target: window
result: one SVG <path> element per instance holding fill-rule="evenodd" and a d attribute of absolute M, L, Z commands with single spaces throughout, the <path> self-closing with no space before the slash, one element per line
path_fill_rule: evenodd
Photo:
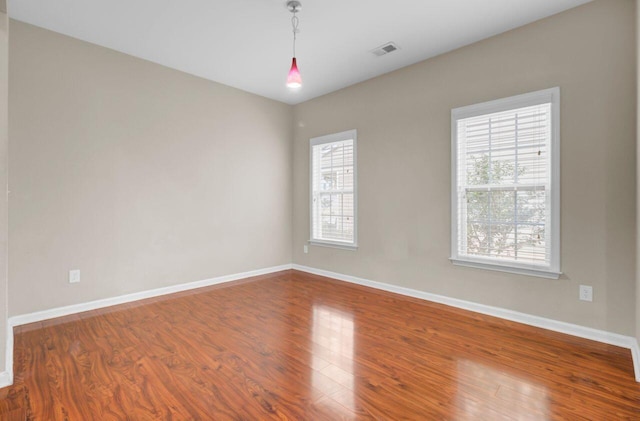
<path fill-rule="evenodd" d="M 557 279 L 560 275 L 559 180 L 559 87 L 452 110 L 452 242 L 451 259 L 454 264 L 512 272 Z"/>
<path fill-rule="evenodd" d="M 311 239 L 309 243 L 347 248 L 357 248 L 357 225 L 356 221 L 357 213 L 356 178 L 356 129 L 344 132 L 310 139 L 311 183 Z"/>

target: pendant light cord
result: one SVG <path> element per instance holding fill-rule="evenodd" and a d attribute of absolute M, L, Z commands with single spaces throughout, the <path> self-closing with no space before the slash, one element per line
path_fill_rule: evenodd
<path fill-rule="evenodd" d="M 296 17 L 297 9 L 298 8 L 294 8 L 293 12 L 292 10 L 293 16 L 291 20 L 293 29 L 293 57 L 297 56 L 296 55 L 296 51 L 295 49 L 296 43 L 296 37 L 298 29 L 299 20 L 297 16 Z"/>

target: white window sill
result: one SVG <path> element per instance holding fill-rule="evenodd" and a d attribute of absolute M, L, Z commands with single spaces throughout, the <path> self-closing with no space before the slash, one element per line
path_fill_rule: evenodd
<path fill-rule="evenodd" d="M 450 258 L 450 260 L 454 265 L 470 267 L 482 269 L 498 271 L 517 274 L 526 275 L 551 279 L 558 279 L 562 273 L 545 269 L 525 268 L 480 262 L 460 259 L 458 258 Z"/>
<path fill-rule="evenodd" d="M 314 240 L 309 240 L 308 242 L 310 245 L 326 247 L 342 249 L 354 251 L 357 250 L 358 246 L 356 245 L 349 244 L 345 243 L 340 243 L 324 241 Z"/>

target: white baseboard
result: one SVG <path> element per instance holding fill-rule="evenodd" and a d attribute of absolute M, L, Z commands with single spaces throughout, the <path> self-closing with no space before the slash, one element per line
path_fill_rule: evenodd
<path fill-rule="evenodd" d="M 3 387 L 9 386 L 13 384 L 13 363 L 14 337 L 13 326 L 10 321 L 7 321 L 6 345 L 5 366 L 5 371 L 0 374 L 0 388 Z"/>
<path fill-rule="evenodd" d="M 632 337 L 541 317 L 502 308 L 485 305 L 440 295 L 430 293 L 347 275 L 300 265 L 293 263 L 292 268 L 296 270 L 327 277 L 386 291 L 447 305 L 524 324 L 604 343 L 630 349 L 632 354 L 636 382 L 640 382 L 640 348 L 637 340 Z"/>
<path fill-rule="evenodd" d="M 635 378 L 637 382 L 640 382 L 640 345 L 637 340 L 634 339 L 632 344 L 630 348 L 631 349 L 632 357 L 634 365 Z"/>
<path fill-rule="evenodd" d="M 0 372 L 0 388 L 11 386 L 13 382 L 12 381 L 12 376 L 10 372 L 11 370 L 5 370 L 7 371 Z"/>

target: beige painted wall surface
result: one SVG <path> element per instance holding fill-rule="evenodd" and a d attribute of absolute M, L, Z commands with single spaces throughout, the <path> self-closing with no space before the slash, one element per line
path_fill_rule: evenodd
<path fill-rule="evenodd" d="M 7 160 L 8 140 L 8 64 L 9 36 L 8 19 L 6 12 L 6 0 L 0 0 L 0 374 L 7 369 L 5 360 L 6 356 L 8 302 L 8 281 L 7 277 L 8 257 L 8 200 L 7 196 L 8 164 Z"/>
<path fill-rule="evenodd" d="M 637 92 L 636 109 L 636 174 L 636 296 L 636 312 L 635 316 L 636 320 L 636 338 L 640 346 L 640 265 L 637 263 L 640 262 L 640 171 L 640 106 L 637 104 L 640 104 L 640 0 L 636 0 L 636 88 Z"/>
<path fill-rule="evenodd" d="M 292 110 L 289 106 L 22 23 L 11 21 L 10 62 L 10 242 L 9 272 L 10 316 L 134 292 L 289 263 L 291 259 L 291 160 Z M 68 284 L 68 270 L 81 269 L 81 283 Z"/>
<path fill-rule="evenodd" d="M 294 106 L 294 233 L 293 254 L 295 263 L 573 323 L 634 336 L 635 182 L 635 13 L 633 0 L 607 1 L 597 1 L 461 49 L 302 104 Z M 556 86 L 561 87 L 562 278 L 553 280 L 454 266 L 449 262 L 450 235 L 450 112 L 452 108 Z M 351 251 L 311 246 L 308 254 L 303 254 L 303 246 L 309 238 L 309 138 L 349 129 L 358 129 L 359 250 Z M 594 286 L 594 303 L 578 301 L 578 284 Z"/>

